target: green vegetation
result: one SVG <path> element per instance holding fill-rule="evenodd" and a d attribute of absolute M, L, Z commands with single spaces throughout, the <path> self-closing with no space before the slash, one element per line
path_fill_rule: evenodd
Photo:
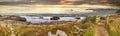
<path fill-rule="evenodd" d="M 86 29 L 93 25 L 94 24 L 95 26 L 96 22 L 95 24 L 96 20 L 96 16 L 92 17 L 89 17 L 81 21 L 81 26 L 80 27 L 84 29 Z"/>
<path fill-rule="evenodd" d="M 96 26 L 94 25 L 92 25 L 92 26 L 88 28 L 87 32 L 85 32 L 83 36 L 95 36 L 95 33 L 96 29 L 95 31 Z"/>
<path fill-rule="evenodd" d="M 9 28 L 8 29 L 7 25 L 0 25 L 0 36 L 10 36 L 11 33 L 9 32 L 11 32 Z"/>
<path fill-rule="evenodd" d="M 14 25 L 15 31 L 16 36 L 47 36 L 47 33 L 46 26 L 32 26 L 28 25 L 30 26 L 24 25 Z"/>
<path fill-rule="evenodd" d="M 112 15 L 114 16 L 109 16 L 109 20 L 108 18 L 107 22 L 108 20 L 108 24 L 106 24 L 106 27 L 110 35 L 111 36 L 120 36 L 119 32 L 120 34 L 120 21 L 119 23 L 120 19 L 120 15 Z"/>
<path fill-rule="evenodd" d="M 96 20 L 96 16 L 92 16 L 94 17 L 89 17 L 82 21 L 82 25 L 83 24 L 81 28 L 86 29 L 88 30 L 81 36 L 95 36 L 95 32 L 96 28 L 95 30 L 96 26 L 96 22 L 95 24 Z"/>

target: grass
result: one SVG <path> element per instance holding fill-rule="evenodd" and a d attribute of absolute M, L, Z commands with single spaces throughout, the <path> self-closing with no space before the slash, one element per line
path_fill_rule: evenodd
<path fill-rule="evenodd" d="M 11 32 L 9 28 L 8 29 L 7 25 L 2 26 L 1 24 L 0 27 L 0 36 L 10 36 L 11 33 L 9 32 Z"/>
<path fill-rule="evenodd" d="M 93 25 L 88 28 L 87 32 L 84 33 L 83 36 L 95 36 L 95 32 L 96 28 L 95 30 L 96 27 L 97 26 Z"/>
<path fill-rule="evenodd" d="M 119 32 L 120 34 L 120 24 L 119 19 L 120 21 L 120 15 L 112 15 L 114 16 L 109 16 L 108 23 L 106 26 L 107 29 L 110 35 L 111 36 L 120 36 Z"/>
<path fill-rule="evenodd" d="M 21 25 L 14 25 L 14 27 L 16 31 L 17 32 L 15 32 L 17 36 L 47 36 L 46 26 L 41 26 L 43 27 L 39 26 L 33 26 Z"/>
<path fill-rule="evenodd" d="M 84 36 L 95 36 L 95 32 L 96 28 L 95 30 L 96 26 L 96 22 L 95 24 L 96 20 L 96 16 L 92 16 L 94 17 L 88 17 L 85 19 L 81 21 L 77 22 L 68 22 L 61 24 L 56 24 L 47 26 L 49 25 L 32 25 L 18 24 L 14 24 L 13 26 L 15 30 L 15 34 L 18 36 L 45 36 L 49 35 L 47 34 L 49 31 L 53 33 L 51 34 L 56 34 L 56 31 L 59 30 L 63 31 L 69 36 L 75 36 L 73 34 L 75 33 L 73 32 L 78 32 L 78 30 L 74 27 L 72 26 L 76 26 L 80 28 L 81 29 L 86 29 L 88 30 L 81 35 Z M 120 17 L 119 19 L 120 15 L 115 16 L 117 15 L 114 16 L 108 16 L 111 17 L 107 20 L 108 22 L 106 25 L 106 29 L 107 29 L 110 35 L 111 36 L 120 36 L 119 32 L 120 34 L 120 22 L 119 24 Z M 0 26 L 0 35 L 3 36 L 9 36 L 10 34 L 10 29 L 5 26 Z M 78 33 L 77 35 L 79 35 Z"/>
<path fill-rule="evenodd" d="M 107 24 L 107 29 L 110 35 L 111 36 L 120 36 L 119 34 L 120 32 L 117 31 L 120 31 L 120 28 L 116 28 L 115 25 L 109 24 L 108 26 Z M 120 26 L 119 24 L 118 26 Z"/>

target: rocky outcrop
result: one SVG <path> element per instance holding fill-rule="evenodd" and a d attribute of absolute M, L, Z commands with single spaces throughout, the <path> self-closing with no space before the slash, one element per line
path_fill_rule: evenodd
<path fill-rule="evenodd" d="M 119 10 L 115 13 L 120 14 L 120 10 Z"/>
<path fill-rule="evenodd" d="M 26 21 L 26 18 L 17 16 L 1 16 L 0 18 L 1 22 L 3 20 L 10 20 L 21 21 Z"/>
<path fill-rule="evenodd" d="M 56 20 L 61 19 L 59 17 L 55 16 L 51 17 L 53 18 L 49 18 L 52 20 Z"/>

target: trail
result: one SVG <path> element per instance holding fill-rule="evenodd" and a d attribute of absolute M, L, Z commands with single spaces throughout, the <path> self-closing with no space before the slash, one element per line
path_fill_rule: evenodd
<path fill-rule="evenodd" d="M 15 36 L 15 35 L 14 31 L 15 33 L 14 29 L 11 24 L 8 24 L 8 28 L 10 28 L 11 34 L 10 36 Z"/>
<path fill-rule="evenodd" d="M 105 23 L 98 23 L 96 27 L 96 32 L 95 36 L 109 36 L 109 34 L 106 29 L 105 27 Z"/>
<path fill-rule="evenodd" d="M 6 26 L 10 29 L 11 33 L 10 36 L 16 36 L 14 32 L 15 32 L 13 27 L 12 24 L 9 24 L 0 22 L 0 26 Z"/>

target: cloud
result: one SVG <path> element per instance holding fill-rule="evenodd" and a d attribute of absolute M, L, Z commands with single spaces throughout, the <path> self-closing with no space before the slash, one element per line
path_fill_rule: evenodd
<path fill-rule="evenodd" d="M 104 4 L 102 3 L 107 4 L 111 4 L 120 5 L 120 4 L 119 0 L 0 0 L 0 5 L 13 5 L 26 4 L 51 4 L 49 5 L 56 4 L 70 4 L 75 5 L 86 4 L 84 3 L 91 4 L 89 3 L 94 4 Z"/>
<path fill-rule="evenodd" d="M 24 4 L 69 4 L 67 3 L 76 4 L 81 4 L 87 2 L 85 1 L 89 1 L 90 0 L 83 1 L 85 0 L 0 0 L 0 4 L 3 5 L 11 5 Z M 63 3 L 59 3 L 62 1 L 65 1 Z"/>
<path fill-rule="evenodd" d="M 0 0 L 0 4 L 3 5 L 8 5 L 15 4 L 13 5 L 18 4 L 59 4 L 57 3 L 61 1 L 59 0 Z M 33 2 L 32 3 L 32 1 L 33 1 Z"/>

